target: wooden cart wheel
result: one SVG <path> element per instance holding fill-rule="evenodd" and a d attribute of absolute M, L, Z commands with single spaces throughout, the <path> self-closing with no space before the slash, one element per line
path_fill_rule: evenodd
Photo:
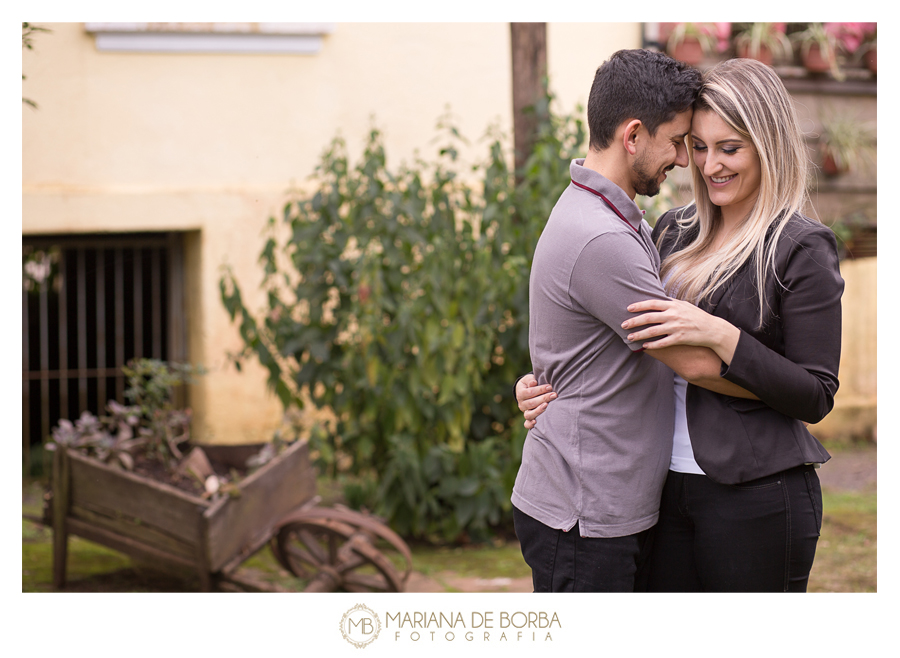
<path fill-rule="evenodd" d="M 402 592 L 411 569 L 411 555 L 405 543 L 386 526 L 373 518 L 344 508 L 307 508 L 288 515 L 281 522 L 279 532 L 272 538 L 271 547 L 274 555 L 283 566 L 297 577 L 307 581 L 305 591 Z"/>

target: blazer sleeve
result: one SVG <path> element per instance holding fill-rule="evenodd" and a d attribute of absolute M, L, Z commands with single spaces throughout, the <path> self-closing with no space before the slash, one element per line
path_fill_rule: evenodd
<path fill-rule="evenodd" d="M 780 324 L 783 337 L 784 355 L 772 350 L 743 329 L 731 364 L 722 368 L 721 376 L 752 392 L 770 407 L 786 415 L 811 423 L 817 423 L 831 411 L 839 384 L 838 376 L 841 342 L 841 298 L 845 284 L 840 275 L 836 241 L 832 232 L 824 227 L 816 226 L 795 238 L 781 238 L 789 247 L 788 257 L 775 285 L 782 288 L 780 313 L 773 321 Z"/>

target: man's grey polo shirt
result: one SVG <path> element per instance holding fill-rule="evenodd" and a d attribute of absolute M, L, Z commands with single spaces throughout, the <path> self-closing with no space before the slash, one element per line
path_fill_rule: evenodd
<path fill-rule="evenodd" d="M 540 384 L 549 383 L 558 394 L 528 435 L 512 496 L 514 506 L 551 528 L 570 530 L 577 522 L 581 536 L 614 537 L 637 533 L 656 524 L 661 491 L 671 457 L 674 422 L 673 371 L 629 342 L 620 323 L 634 315 L 625 310 L 630 303 L 653 298 L 667 298 L 658 277 L 660 259 L 640 210 L 623 190 L 598 173 L 584 167 L 581 158 L 570 165 L 572 181 L 556 203 L 536 247 L 530 278 L 530 350 L 535 376 Z"/>

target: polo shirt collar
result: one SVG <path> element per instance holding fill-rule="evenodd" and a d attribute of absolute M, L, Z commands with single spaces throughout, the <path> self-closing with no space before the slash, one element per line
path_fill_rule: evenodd
<path fill-rule="evenodd" d="M 572 160 L 570 167 L 570 174 L 572 181 L 588 188 L 603 195 L 632 226 L 635 230 L 639 231 L 643 217 L 643 212 L 636 204 L 621 188 L 599 173 L 583 166 L 584 158 Z"/>

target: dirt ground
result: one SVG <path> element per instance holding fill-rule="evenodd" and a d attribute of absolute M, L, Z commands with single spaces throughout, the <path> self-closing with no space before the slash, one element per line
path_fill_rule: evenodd
<path fill-rule="evenodd" d="M 824 489 L 832 491 L 875 491 L 877 484 L 876 446 L 867 447 L 834 451 L 832 459 L 821 467 L 818 472 Z M 532 592 L 531 577 L 517 578 L 475 578 L 463 577 L 451 571 L 434 573 L 429 576 L 415 572 L 411 574 L 408 584 L 408 591 L 421 593 L 454 591 L 465 592 Z M 91 582 L 92 591 L 105 591 L 95 580 Z M 164 587 L 158 591 L 181 591 Z"/>
<path fill-rule="evenodd" d="M 860 449 L 835 451 L 831 459 L 818 470 L 819 477 L 823 487 L 833 491 L 875 491 L 877 483 L 877 448 L 873 446 Z M 415 572 L 410 576 L 408 592 L 445 592 L 447 587 L 462 592 L 532 592 L 531 578 L 501 578 L 491 579 L 459 577 L 450 572 L 435 574 L 432 578 Z"/>
<path fill-rule="evenodd" d="M 858 491 L 868 491 L 876 489 L 877 481 L 877 462 L 876 458 L 877 448 L 873 446 L 864 448 L 834 452 L 832 458 L 818 470 L 818 474 L 823 487 L 833 490 Z"/>

